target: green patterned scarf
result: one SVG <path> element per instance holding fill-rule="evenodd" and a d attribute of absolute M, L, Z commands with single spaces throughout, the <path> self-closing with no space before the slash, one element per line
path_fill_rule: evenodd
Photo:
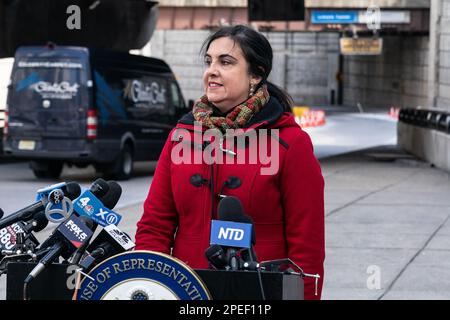
<path fill-rule="evenodd" d="M 266 83 L 257 90 L 253 96 L 249 97 L 249 99 L 233 108 L 226 116 L 222 117 L 213 116 L 213 105 L 208 100 L 206 95 L 202 96 L 195 104 L 192 111 L 195 121 L 201 122 L 203 126 L 213 129 L 216 128 L 225 133 L 226 129 L 234 129 L 243 128 L 254 115 L 258 113 L 269 100 L 269 95 Z"/>

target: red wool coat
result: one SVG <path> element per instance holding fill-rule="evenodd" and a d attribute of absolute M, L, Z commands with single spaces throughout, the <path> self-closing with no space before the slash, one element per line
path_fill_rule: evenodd
<path fill-rule="evenodd" d="M 321 275 L 316 296 L 313 278 L 305 278 L 305 299 L 320 299 L 323 282 L 323 266 L 325 255 L 324 222 L 324 181 L 319 164 L 314 155 L 311 140 L 295 121 L 292 114 L 283 112 L 282 108 L 276 99 L 271 97 L 267 105 L 254 117 L 245 130 L 256 129 L 279 129 L 278 133 L 267 135 L 267 143 L 270 150 L 276 150 L 271 143 L 278 143 L 279 166 L 275 174 L 262 174 L 260 169 L 271 165 L 261 163 L 259 156 L 257 163 L 236 164 L 236 159 L 227 163 L 227 157 L 234 157 L 229 154 L 224 154 L 223 164 L 213 164 L 214 203 L 211 208 L 211 192 L 209 184 L 211 177 L 211 165 L 205 162 L 198 164 L 180 164 L 176 157 L 182 155 L 184 159 L 191 158 L 191 163 L 202 147 L 195 146 L 193 116 L 189 114 L 181 119 L 176 127 L 171 133 L 160 156 L 148 196 L 144 204 L 144 213 L 137 225 L 136 242 L 136 250 L 152 250 L 172 255 L 185 262 L 193 268 L 209 268 L 204 252 L 209 247 L 211 218 L 217 218 L 217 205 L 220 200 L 219 193 L 238 197 L 243 204 L 245 213 L 253 219 L 256 236 L 255 251 L 259 261 L 289 258 L 301 267 L 305 273 Z M 232 176 L 238 178 L 241 183 L 237 188 L 227 188 L 226 181 Z M 204 183 L 191 183 L 194 175 L 202 178 Z M 247 157 L 253 146 L 251 142 L 244 147 Z M 232 150 L 239 152 L 237 142 Z"/>

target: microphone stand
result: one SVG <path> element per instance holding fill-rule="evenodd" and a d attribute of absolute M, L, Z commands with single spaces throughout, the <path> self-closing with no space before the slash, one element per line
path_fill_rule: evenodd
<path fill-rule="evenodd" d="M 230 268 L 232 271 L 236 271 L 239 269 L 240 265 L 237 255 L 236 256 L 237 250 L 234 248 L 229 248 L 228 251 L 228 257 Z"/>

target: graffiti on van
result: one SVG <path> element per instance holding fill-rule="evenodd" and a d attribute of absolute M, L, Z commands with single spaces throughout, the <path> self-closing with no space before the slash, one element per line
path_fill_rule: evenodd
<path fill-rule="evenodd" d="M 16 92 L 19 92 L 27 88 L 40 81 L 41 81 L 41 79 L 37 72 L 34 72 L 32 73 L 23 79 L 19 81 L 16 87 Z"/>
<path fill-rule="evenodd" d="M 75 83 L 71 84 L 67 81 L 57 82 L 51 83 L 53 82 L 43 81 L 36 71 L 29 75 L 23 79 L 18 82 L 15 91 L 18 92 L 28 88 L 33 91 L 40 95 L 44 99 L 71 99 L 77 95 L 80 85 Z"/>
<path fill-rule="evenodd" d="M 69 82 L 65 81 L 58 83 L 53 83 L 44 81 L 40 81 L 30 86 L 30 88 L 40 95 L 44 99 L 70 99 L 77 95 L 80 85 L 75 83 L 71 85 Z"/>
<path fill-rule="evenodd" d="M 166 89 L 161 86 L 158 82 L 154 81 L 150 81 L 146 82 L 135 79 L 125 80 L 124 94 L 124 98 L 131 100 L 136 108 L 164 109 L 166 102 Z"/>
<path fill-rule="evenodd" d="M 21 68 L 56 68 L 77 69 L 82 69 L 82 64 L 80 63 L 69 62 L 59 61 L 55 62 L 45 61 L 19 61 L 18 63 L 18 67 Z"/>
<path fill-rule="evenodd" d="M 106 124 L 107 120 L 113 115 L 122 119 L 126 119 L 127 117 L 125 110 L 125 107 L 121 99 L 121 90 L 114 89 L 110 86 L 102 75 L 98 72 L 94 70 L 94 76 L 97 87 L 96 96 L 97 106 L 99 110 L 100 114 L 99 113 L 100 121 L 104 124 Z"/>

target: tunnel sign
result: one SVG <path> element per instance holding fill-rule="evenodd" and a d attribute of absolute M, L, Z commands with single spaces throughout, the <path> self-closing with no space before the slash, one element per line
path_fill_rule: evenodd
<path fill-rule="evenodd" d="M 314 24 L 345 24 L 358 23 L 358 11 L 317 11 L 313 10 L 311 16 L 311 22 Z"/>
<path fill-rule="evenodd" d="M 340 41 L 340 50 L 341 54 L 346 55 L 380 55 L 382 52 L 383 38 L 341 38 Z"/>

